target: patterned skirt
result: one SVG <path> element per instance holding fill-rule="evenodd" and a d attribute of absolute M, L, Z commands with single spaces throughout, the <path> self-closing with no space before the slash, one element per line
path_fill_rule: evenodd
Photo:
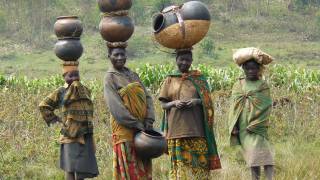
<path fill-rule="evenodd" d="M 168 149 L 169 155 L 171 159 L 171 167 L 169 176 L 170 180 L 182 180 L 189 179 L 187 180 L 209 179 L 209 168 L 208 149 L 207 142 L 205 138 L 180 138 L 176 139 L 168 139 Z"/>
<path fill-rule="evenodd" d="M 125 142 L 114 145 L 113 150 L 113 179 L 116 180 L 151 180 L 152 178 L 152 167 L 151 160 L 143 160 L 138 157 L 137 156 L 134 149 L 133 144 L 132 142 Z"/>

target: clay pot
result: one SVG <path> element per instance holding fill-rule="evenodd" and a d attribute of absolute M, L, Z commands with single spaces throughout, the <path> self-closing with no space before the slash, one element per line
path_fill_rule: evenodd
<path fill-rule="evenodd" d="M 129 10 L 131 8 L 132 4 L 132 0 L 97 0 L 99 8 L 101 12 L 110 12 L 122 10 Z"/>
<path fill-rule="evenodd" d="M 126 42 L 132 35 L 134 31 L 134 25 L 130 17 L 126 16 L 115 16 L 113 17 L 104 17 L 101 21 L 99 25 L 99 27 L 100 33 L 104 40 L 108 41 L 109 42 Z"/>
<path fill-rule="evenodd" d="M 65 61 L 74 61 L 78 60 L 81 56 L 83 52 L 83 48 L 81 43 L 80 40 L 74 39 L 62 39 L 64 40 L 60 40 L 55 44 L 54 51 L 56 55 L 56 56 Z"/>
<path fill-rule="evenodd" d="M 149 159 L 156 158 L 160 156 L 164 153 L 167 148 L 167 143 L 165 137 L 160 133 L 154 130 L 150 130 L 152 131 L 142 131 L 136 134 L 136 135 L 134 139 L 134 144 L 136 152 L 139 157 L 143 159 Z"/>
<path fill-rule="evenodd" d="M 81 35 L 83 31 L 82 23 L 81 22 L 77 16 L 61 16 L 57 18 L 57 20 L 54 25 L 54 29 L 56 36 L 60 39 L 67 37 L 68 38 L 73 37 L 77 37 L 78 39 Z"/>
<path fill-rule="evenodd" d="M 189 48 L 203 39 L 207 33 L 209 29 L 211 20 L 209 11 L 205 4 L 201 2 L 197 1 L 190 1 L 180 6 L 171 6 L 166 8 L 160 13 L 155 16 L 153 20 L 153 26 L 155 38 L 160 44 L 168 48 L 177 49 L 185 48 Z M 180 18 L 180 24 L 178 23 Z"/>

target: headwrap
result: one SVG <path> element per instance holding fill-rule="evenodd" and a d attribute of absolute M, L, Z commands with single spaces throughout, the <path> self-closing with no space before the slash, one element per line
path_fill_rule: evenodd
<path fill-rule="evenodd" d="M 130 13 L 129 12 L 128 10 L 118 10 L 120 11 L 106 12 L 102 13 L 103 18 L 104 17 L 108 17 L 121 16 L 126 16 Z"/>
<path fill-rule="evenodd" d="M 108 48 L 126 48 L 128 46 L 127 42 L 106 42 Z"/>
<path fill-rule="evenodd" d="M 234 62 L 240 66 L 246 62 L 250 60 L 255 60 L 258 64 L 265 65 L 266 65 L 272 62 L 273 61 L 273 57 L 257 48 L 253 47 L 249 47 L 247 48 L 243 48 L 234 50 L 233 57 Z"/>
<path fill-rule="evenodd" d="M 68 73 L 66 72 L 78 71 L 78 69 L 79 61 L 64 61 L 62 65 L 63 67 L 63 74 Z"/>

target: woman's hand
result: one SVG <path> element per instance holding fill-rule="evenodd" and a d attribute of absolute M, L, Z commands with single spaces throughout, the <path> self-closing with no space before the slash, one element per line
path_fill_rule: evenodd
<path fill-rule="evenodd" d="M 194 107 L 195 106 L 201 104 L 201 100 L 199 99 L 191 99 L 186 101 L 185 102 L 185 106 L 188 108 Z"/>
<path fill-rule="evenodd" d="M 172 101 L 174 102 L 174 106 L 179 109 L 181 109 L 185 107 L 186 106 L 186 102 L 184 101 L 178 100 L 174 100 L 176 101 Z"/>
<path fill-rule="evenodd" d="M 57 116 L 57 117 L 50 121 L 49 126 L 59 123 L 63 123 L 62 122 L 61 118 Z"/>
<path fill-rule="evenodd" d="M 171 109 L 172 107 L 176 107 L 178 109 L 189 108 L 199 104 L 201 104 L 201 100 L 199 99 L 191 99 L 189 100 L 177 100 L 169 102 L 161 102 L 162 108 L 165 109 Z"/>
<path fill-rule="evenodd" d="M 144 122 L 145 126 L 145 130 L 152 130 L 153 128 L 153 122 L 148 119 L 145 119 Z"/>
<path fill-rule="evenodd" d="M 137 122 L 136 128 L 135 126 L 136 131 L 144 131 L 145 129 L 144 124 L 141 122 Z"/>

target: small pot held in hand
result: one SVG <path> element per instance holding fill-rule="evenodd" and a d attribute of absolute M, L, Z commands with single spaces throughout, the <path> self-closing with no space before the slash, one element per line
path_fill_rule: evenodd
<path fill-rule="evenodd" d="M 55 44 L 54 51 L 56 55 L 56 56 L 65 61 L 74 61 L 78 60 L 81 56 L 83 52 L 83 48 L 81 44 L 80 40 L 76 39 L 62 39 L 64 40 L 60 40 Z"/>
<path fill-rule="evenodd" d="M 97 0 L 99 8 L 101 12 L 110 12 L 122 10 L 129 10 L 131 8 L 132 4 L 132 0 Z"/>
<path fill-rule="evenodd" d="M 141 131 L 137 133 L 134 139 L 134 144 L 137 155 L 142 159 L 149 159 L 156 158 L 164 154 L 167 148 L 167 143 L 165 137 L 160 133 L 154 130 L 148 130 L 146 131 Z"/>
<path fill-rule="evenodd" d="M 61 16 L 57 18 L 57 20 L 54 25 L 54 30 L 56 35 L 59 39 L 68 38 L 80 38 L 81 35 L 83 31 L 82 23 L 81 22 L 77 16 Z"/>
<path fill-rule="evenodd" d="M 132 35 L 134 31 L 134 25 L 131 18 L 127 16 L 115 16 L 113 17 L 104 17 L 101 21 L 99 25 L 99 27 L 100 33 L 104 40 L 108 41 L 109 42 L 126 42 Z"/>

